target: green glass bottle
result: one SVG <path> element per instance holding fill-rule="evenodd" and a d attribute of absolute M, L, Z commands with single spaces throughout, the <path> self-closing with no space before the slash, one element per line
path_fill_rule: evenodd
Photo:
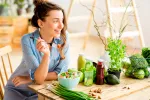
<path fill-rule="evenodd" d="M 85 68 L 86 60 L 83 54 L 79 54 L 78 61 L 78 71 L 81 71 L 82 68 Z"/>

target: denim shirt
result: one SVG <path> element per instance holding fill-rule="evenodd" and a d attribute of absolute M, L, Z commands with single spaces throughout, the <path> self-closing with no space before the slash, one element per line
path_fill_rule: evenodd
<path fill-rule="evenodd" d="M 35 71 L 38 67 L 41 62 L 42 58 L 42 53 L 37 50 L 36 47 L 36 42 L 35 38 L 36 38 L 40 37 L 39 30 L 36 30 L 35 32 L 28 34 L 24 35 L 21 40 L 21 42 L 23 54 L 22 62 L 21 63 L 14 73 L 14 76 L 21 75 L 25 76 L 25 74 L 31 75 L 30 76 L 30 77 L 33 81 L 34 79 L 34 73 Z M 67 70 L 69 63 L 70 56 L 69 51 L 68 34 L 66 31 L 66 44 L 63 50 L 65 57 L 65 59 L 61 60 L 60 59 L 60 55 L 58 49 L 56 47 L 52 46 L 52 48 L 50 52 L 50 60 L 48 72 L 56 72 L 58 75 L 61 71 L 62 72 L 68 71 Z M 61 37 L 59 38 L 54 38 L 53 42 L 56 44 L 62 44 L 63 42 L 61 38 Z M 31 38 L 32 37 L 34 38 Z"/>
<path fill-rule="evenodd" d="M 6 85 L 5 88 L 4 100 L 10 100 L 11 97 L 11 100 L 37 100 L 37 94 L 30 90 L 28 87 L 29 84 L 33 84 L 31 83 L 23 84 L 16 87 L 14 85 L 12 81 L 12 77 L 13 78 L 16 76 L 30 76 L 31 79 L 34 80 L 34 73 L 37 68 L 38 68 L 40 63 L 41 63 L 42 57 L 42 53 L 37 50 L 36 47 L 36 43 L 35 39 L 30 38 L 32 37 L 36 38 L 40 37 L 39 30 L 36 30 L 35 32 L 28 34 L 24 35 L 21 40 L 22 49 L 23 53 L 23 57 L 21 62 L 17 69 L 14 72 L 11 76 L 9 80 L 8 80 Z M 65 57 L 65 59 L 61 60 L 60 59 L 60 55 L 57 49 L 57 48 L 52 46 L 50 53 L 50 60 L 48 72 L 54 72 L 58 73 L 66 71 L 68 67 L 69 63 L 69 47 L 67 35 L 68 35 L 66 31 L 66 35 L 67 41 L 66 39 L 66 44 L 63 50 Z M 59 40 L 58 38 L 55 38 L 53 42 L 56 44 L 60 44 L 64 42 L 62 40 L 60 36 Z"/>

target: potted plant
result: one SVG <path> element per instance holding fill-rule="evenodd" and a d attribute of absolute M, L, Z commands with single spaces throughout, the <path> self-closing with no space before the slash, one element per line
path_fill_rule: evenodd
<path fill-rule="evenodd" d="M 109 74 L 113 74 L 117 76 L 119 78 L 120 78 L 120 74 L 122 66 L 122 60 L 124 59 L 125 55 L 125 50 L 126 46 L 122 43 L 122 40 L 118 39 L 116 39 L 108 38 L 107 41 L 108 39 L 107 43 L 108 42 L 107 46 L 107 50 L 109 53 L 110 60 L 109 64 L 108 71 Z"/>
<path fill-rule="evenodd" d="M 9 10 L 9 3 L 8 5 L 7 0 L 3 0 L 2 2 L 1 0 L 0 9 L 0 16 L 6 16 L 10 15 Z"/>
<path fill-rule="evenodd" d="M 14 0 L 14 4 L 18 5 L 17 6 L 17 13 L 18 15 L 22 15 L 23 11 L 25 11 L 25 7 L 27 6 L 27 2 L 24 0 Z"/>
<path fill-rule="evenodd" d="M 121 39 L 121 37 L 128 24 L 124 22 L 125 15 L 130 4 L 131 4 L 131 0 L 128 5 L 126 7 L 125 12 L 124 12 L 121 20 L 120 27 L 118 30 L 113 29 L 112 25 L 111 24 L 111 23 L 108 24 L 110 29 L 110 30 L 114 30 L 114 33 L 117 35 L 107 38 L 107 43 L 105 43 L 105 49 L 108 53 L 110 59 L 108 68 L 108 72 L 109 74 L 113 74 L 117 76 L 119 80 L 120 76 L 120 75 L 122 67 L 122 62 L 125 57 L 126 51 L 125 52 L 126 48 L 126 47 L 125 43 L 124 45 Z M 100 34 L 99 32 L 99 36 L 101 36 Z M 118 32 L 120 34 L 117 34 Z M 99 31 L 98 29 L 97 31 Z M 115 33 L 116 31 L 117 33 Z M 109 16 L 108 17 L 109 19 Z"/>

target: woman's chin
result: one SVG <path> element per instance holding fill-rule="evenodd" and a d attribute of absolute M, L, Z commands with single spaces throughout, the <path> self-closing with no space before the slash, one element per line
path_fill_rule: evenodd
<path fill-rule="evenodd" d="M 60 34 L 58 34 L 53 37 L 55 38 L 59 38 L 60 36 Z"/>

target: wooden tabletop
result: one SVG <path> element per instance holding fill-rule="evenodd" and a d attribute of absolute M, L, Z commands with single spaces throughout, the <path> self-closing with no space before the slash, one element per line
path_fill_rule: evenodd
<path fill-rule="evenodd" d="M 150 78 L 146 78 L 142 80 L 136 79 L 128 78 L 123 75 L 122 75 L 120 79 L 120 84 L 116 85 L 109 85 L 105 84 L 103 85 L 99 85 L 93 84 L 92 86 L 88 87 L 83 85 L 83 83 L 78 84 L 78 85 L 75 89 L 75 90 L 82 91 L 86 93 L 90 93 L 88 92 L 92 89 L 101 88 L 101 90 L 102 92 L 98 94 L 101 98 L 101 100 L 150 100 Z M 42 85 L 34 85 L 36 84 L 29 85 L 29 88 L 36 92 L 40 95 L 48 99 L 51 99 L 59 100 L 63 99 L 54 94 L 50 91 L 46 89 L 46 84 L 51 84 L 51 81 L 47 81 Z"/>

